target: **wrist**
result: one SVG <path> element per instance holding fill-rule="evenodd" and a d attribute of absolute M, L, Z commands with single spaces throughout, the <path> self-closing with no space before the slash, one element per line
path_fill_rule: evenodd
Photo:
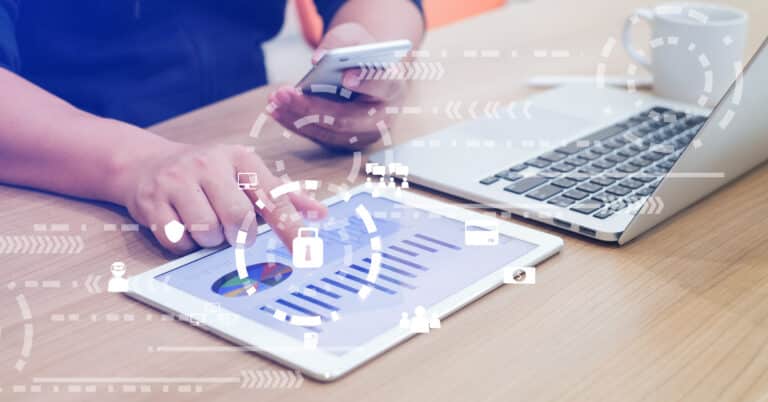
<path fill-rule="evenodd" d="M 107 124 L 113 125 L 112 130 L 119 135 L 120 141 L 114 147 L 106 161 L 106 166 L 104 170 L 103 190 L 102 199 L 106 201 L 125 206 L 129 195 L 135 191 L 136 183 L 141 170 L 148 164 L 150 160 L 162 154 L 170 153 L 173 149 L 183 145 L 173 142 L 139 127 L 113 120 L 107 120 Z"/>

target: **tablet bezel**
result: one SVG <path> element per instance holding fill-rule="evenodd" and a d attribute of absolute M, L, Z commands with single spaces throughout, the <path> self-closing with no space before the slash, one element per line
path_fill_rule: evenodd
<path fill-rule="evenodd" d="M 205 330 L 287 366 L 299 369 L 308 376 L 321 381 L 335 380 L 414 335 L 408 330 L 395 326 L 360 346 L 340 356 L 319 348 L 312 350 L 304 348 L 303 342 L 242 316 L 234 323 L 221 315 L 200 315 L 211 303 L 170 286 L 154 278 L 167 272 L 229 247 L 223 247 L 201 250 L 129 278 L 130 290 L 126 295 L 164 311 L 170 312 L 179 318 Z M 509 266 L 532 266 L 559 252 L 563 245 L 561 238 L 496 218 L 500 233 L 537 245 L 534 250 L 502 267 L 456 293 L 429 307 L 429 311 L 442 319 L 503 284 L 503 270 Z M 487 215 L 404 190 L 401 195 L 383 194 L 378 197 L 387 199 L 463 222 L 473 219 L 490 219 Z M 327 205 L 331 205 L 358 194 L 372 192 L 363 186 L 357 186 L 343 196 L 335 196 L 323 201 Z M 262 224 L 258 229 L 259 235 L 271 229 Z"/>

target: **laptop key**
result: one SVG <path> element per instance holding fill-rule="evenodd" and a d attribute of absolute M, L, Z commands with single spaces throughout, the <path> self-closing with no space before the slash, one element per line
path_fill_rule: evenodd
<path fill-rule="evenodd" d="M 561 173 L 556 171 L 550 170 L 545 170 L 537 172 L 537 176 L 543 177 L 549 179 L 553 179 L 557 178 L 561 176 Z"/>
<path fill-rule="evenodd" d="M 514 181 L 519 179 L 523 177 L 520 173 L 513 172 L 508 170 L 506 170 L 496 174 L 495 176 L 509 181 Z"/>
<path fill-rule="evenodd" d="M 607 177 L 601 176 L 591 179 L 590 182 L 596 185 L 603 186 L 603 187 L 611 185 L 616 181 L 612 179 Z"/>
<path fill-rule="evenodd" d="M 526 194 L 527 197 L 535 199 L 535 200 L 544 201 L 561 192 L 562 188 L 549 184 L 548 185 L 540 187 Z"/>
<path fill-rule="evenodd" d="M 529 167 L 527 165 L 523 163 L 524 164 L 519 164 L 509 168 L 510 171 L 517 172 L 524 170 Z"/>
<path fill-rule="evenodd" d="M 640 181 L 630 178 L 618 183 L 622 186 L 634 190 L 638 189 L 644 185 L 644 183 Z"/>
<path fill-rule="evenodd" d="M 592 176 L 591 175 L 585 172 L 579 171 L 575 172 L 570 172 L 563 174 L 563 178 L 564 178 L 576 181 L 583 181 L 588 179 Z"/>
<path fill-rule="evenodd" d="M 572 189 L 562 194 L 564 195 L 563 196 L 579 201 L 585 198 L 589 195 L 589 193 L 581 191 L 577 189 Z"/>
<path fill-rule="evenodd" d="M 653 187 L 647 186 L 635 192 L 636 195 L 643 196 L 648 196 L 653 193 L 655 189 Z"/>
<path fill-rule="evenodd" d="M 569 172 L 576 168 L 574 166 L 564 163 L 562 163 L 552 166 L 551 169 L 562 173 Z"/>
<path fill-rule="evenodd" d="M 495 176 L 491 176 L 481 180 L 480 179 L 480 183 L 484 185 L 488 185 L 493 184 L 499 181 L 500 179 L 499 177 Z"/>
<path fill-rule="evenodd" d="M 578 167 L 582 166 L 589 162 L 590 161 L 580 156 L 576 156 L 568 159 L 564 162 L 566 163 L 573 166 Z"/>
<path fill-rule="evenodd" d="M 582 191 L 590 193 L 594 193 L 601 190 L 602 186 L 592 183 L 588 182 L 580 185 L 576 188 Z"/>
<path fill-rule="evenodd" d="M 611 152 L 611 150 L 600 145 L 596 145 L 591 148 L 590 147 L 590 151 L 598 154 L 603 155 Z"/>
<path fill-rule="evenodd" d="M 649 147 L 651 143 L 643 141 L 644 142 L 638 142 L 634 143 L 628 147 L 630 150 L 636 152 L 634 153 L 638 153 L 646 151 Z"/>
<path fill-rule="evenodd" d="M 558 148 L 554 150 L 558 152 L 569 155 L 572 155 L 577 153 L 584 149 L 585 148 L 580 146 L 576 143 L 572 143 Z"/>
<path fill-rule="evenodd" d="M 517 194 L 522 194 L 547 182 L 549 179 L 543 177 L 535 176 L 522 179 L 510 185 L 505 187 L 504 190 Z"/>
<path fill-rule="evenodd" d="M 652 161 L 650 161 L 644 158 L 636 158 L 632 160 L 629 163 L 640 168 L 646 167 L 652 164 Z"/>
<path fill-rule="evenodd" d="M 625 163 L 617 167 L 618 172 L 629 173 L 633 173 L 637 172 L 640 168 L 630 163 Z"/>
<path fill-rule="evenodd" d="M 629 175 L 625 172 L 615 171 L 610 171 L 605 173 L 605 177 L 615 180 L 620 180 L 625 178 Z"/>
<path fill-rule="evenodd" d="M 539 168 L 543 168 L 549 166 L 550 162 L 546 160 L 539 158 L 535 158 L 526 162 L 527 165 Z"/>
<path fill-rule="evenodd" d="M 609 169 L 616 165 L 615 164 L 615 163 L 602 159 L 596 161 L 592 163 L 592 166 L 603 170 Z"/>
<path fill-rule="evenodd" d="M 573 204 L 575 201 L 571 199 L 562 196 L 558 196 L 546 201 L 550 204 L 556 205 L 562 207 L 567 207 Z"/>
<path fill-rule="evenodd" d="M 600 153 L 593 152 L 592 150 L 588 150 L 579 154 L 580 157 L 586 159 L 590 161 L 597 159 L 601 157 Z"/>
<path fill-rule="evenodd" d="M 650 152 L 643 154 L 641 157 L 646 160 L 653 162 L 657 161 L 663 157 L 664 156 L 655 152 Z"/>
<path fill-rule="evenodd" d="M 674 162 L 668 161 L 664 161 L 659 163 L 655 166 L 662 168 L 668 170 L 672 168 L 674 164 Z"/>
<path fill-rule="evenodd" d="M 612 211 L 609 209 L 603 209 L 592 215 L 595 217 L 599 219 L 605 219 L 613 215 L 613 211 Z"/>
<path fill-rule="evenodd" d="M 627 158 L 631 158 L 639 153 L 640 152 L 629 148 L 624 148 L 618 151 L 617 150 L 617 155 Z"/>
<path fill-rule="evenodd" d="M 616 199 L 608 205 L 605 207 L 609 210 L 614 213 L 618 212 L 626 208 L 629 204 L 626 200 L 622 199 Z"/>
<path fill-rule="evenodd" d="M 574 180 L 567 178 L 563 177 L 553 181 L 551 184 L 563 188 L 569 188 L 574 186 L 577 182 Z"/>
<path fill-rule="evenodd" d="M 643 172 L 632 176 L 632 179 L 645 183 L 647 183 L 653 181 L 656 177 L 655 175 L 651 175 L 645 172 Z"/>
<path fill-rule="evenodd" d="M 609 204 L 617 200 L 617 197 L 614 195 L 612 195 L 604 192 L 599 194 L 591 196 L 593 200 L 597 200 L 603 203 L 608 204 Z"/>
<path fill-rule="evenodd" d="M 549 152 L 539 156 L 542 159 L 544 159 L 550 162 L 557 162 L 567 157 L 567 155 L 562 153 L 556 152 Z"/>
<path fill-rule="evenodd" d="M 619 142 L 613 139 L 610 140 L 606 141 L 605 141 L 601 143 L 602 146 L 607 148 L 614 149 L 620 148 L 626 143 L 622 142 Z"/>
<path fill-rule="evenodd" d="M 588 200 L 579 203 L 569 209 L 577 212 L 588 215 L 599 209 L 603 206 L 602 202 L 595 200 Z"/>
<path fill-rule="evenodd" d="M 607 161 L 614 163 L 620 163 L 626 161 L 627 158 L 616 154 L 610 154 L 612 155 L 608 155 L 603 158 Z"/>
<path fill-rule="evenodd" d="M 628 194 L 632 191 L 630 189 L 617 185 L 615 186 L 609 187 L 606 191 L 607 193 L 612 194 L 618 196 L 623 196 Z"/>

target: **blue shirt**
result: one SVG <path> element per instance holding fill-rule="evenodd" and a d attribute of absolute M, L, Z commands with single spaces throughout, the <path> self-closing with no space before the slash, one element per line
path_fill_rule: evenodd
<path fill-rule="evenodd" d="M 282 27 L 287 0 L 0 0 L 0 66 L 14 72 L 85 111 L 142 126 L 146 126 L 266 83 L 266 76 L 261 43 L 275 36 Z M 345 0 L 315 0 L 326 27 Z"/>

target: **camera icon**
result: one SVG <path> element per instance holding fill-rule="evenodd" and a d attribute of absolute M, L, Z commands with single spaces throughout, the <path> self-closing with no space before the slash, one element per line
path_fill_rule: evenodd
<path fill-rule="evenodd" d="M 505 267 L 503 274 L 503 282 L 506 284 L 536 284 L 536 267 Z"/>

